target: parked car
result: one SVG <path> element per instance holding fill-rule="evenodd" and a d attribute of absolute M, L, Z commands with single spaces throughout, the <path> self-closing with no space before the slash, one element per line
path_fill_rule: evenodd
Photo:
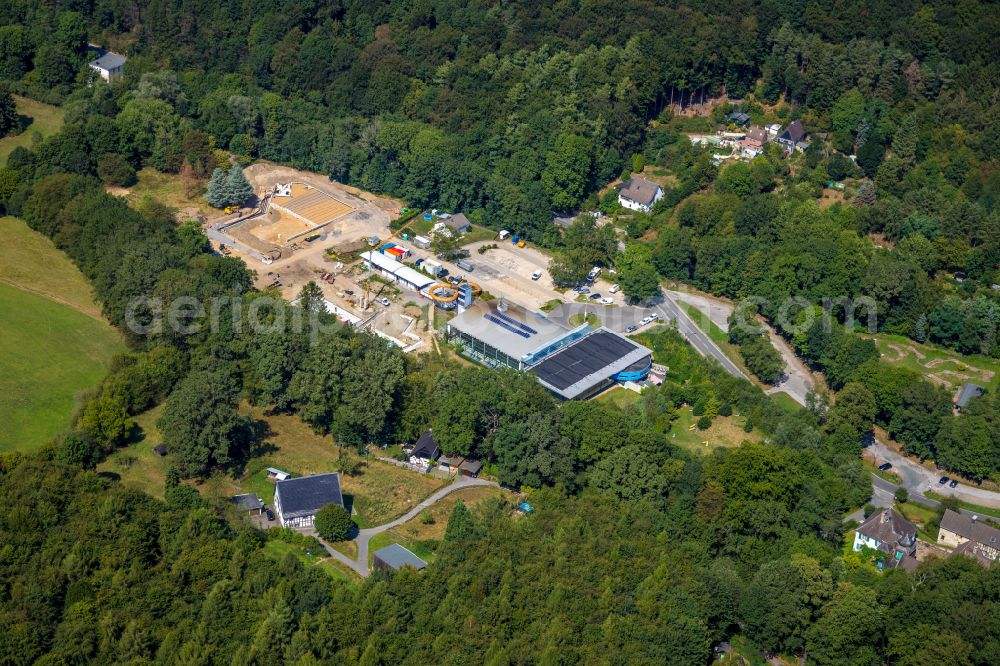
<path fill-rule="evenodd" d="M 599 302 L 604 305 L 609 305 L 613 304 L 613 300 L 607 297 L 603 297 L 599 299 Z"/>
<path fill-rule="evenodd" d="M 543 273 L 539 270 L 537 270 L 532 273 L 531 278 L 534 282 L 540 279 Z"/>
<path fill-rule="evenodd" d="M 473 272 L 474 268 L 472 264 L 463 259 L 461 259 L 456 262 L 456 266 L 461 269 L 468 272 Z"/>
<path fill-rule="evenodd" d="M 947 483 L 951 480 L 948 476 L 942 476 L 939 480 L 939 485 L 943 485 Z"/>
<path fill-rule="evenodd" d="M 586 285 L 582 285 L 574 288 L 574 291 L 581 294 L 585 294 L 589 292 L 590 291 L 589 287 L 585 286 Z"/>
<path fill-rule="evenodd" d="M 638 327 L 635 325 L 629 325 L 625 330 L 626 333 L 632 333 L 636 331 Z"/>
<path fill-rule="evenodd" d="M 609 290 L 611 294 L 618 293 L 620 290 L 620 285 L 618 284 L 613 284 L 610 288 Z"/>
<path fill-rule="evenodd" d="M 649 319 L 652 321 L 655 321 L 659 319 L 659 318 L 658 314 L 654 312 L 649 315 Z"/>
<path fill-rule="evenodd" d="M 645 316 L 647 317 L 642 318 L 639 323 L 639 326 L 643 326 L 650 323 L 653 319 L 649 316 Z"/>
<path fill-rule="evenodd" d="M 599 266 L 594 266 L 588 274 L 587 279 L 590 281 L 594 281 L 600 274 L 601 270 Z"/>
<path fill-rule="evenodd" d="M 883 471 L 887 471 L 893 467 L 890 463 L 884 463 L 878 467 L 879 470 L 885 472 Z"/>
<path fill-rule="evenodd" d="M 384 306 L 389 307 L 390 303 L 389 299 L 385 297 L 382 297 L 378 299 L 380 303 Z"/>
<path fill-rule="evenodd" d="M 271 509 L 267 508 L 266 507 L 265 512 L 266 516 L 269 521 L 275 521 L 275 515 Z"/>
<path fill-rule="evenodd" d="M 589 295 L 588 298 L 592 300 L 598 300 L 602 298 L 602 294 L 595 292 Z"/>
<path fill-rule="evenodd" d="M 958 484 L 958 481 L 954 479 L 950 481 L 949 487 L 952 488 L 956 488 Z"/>
<path fill-rule="evenodd" d="M 459 275 L 454 275 L 456 276 L 451 276 L 447 278 L 448 283 L 455 285 L 463 282 L 463 277 Z"/>

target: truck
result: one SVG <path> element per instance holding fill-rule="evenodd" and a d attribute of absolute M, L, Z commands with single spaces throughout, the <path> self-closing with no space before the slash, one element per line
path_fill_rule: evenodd
<path fill-rule="evenodd" d="M 412 241 L 415 246 L 422 249 L 429 249 L 431 245 L 431 241 L 426 236 L 418 235 L 413 237 Z"/>
<path fill-rule="evenodd" d="M 473 265 L 464 259 L 461 259 L 456 262 L 456 266 L 461 269 L 468 272 L 472 272 L 474 269 Z"/>
<path fill-rule="evenodd" d="M 436 277 L 440 276 L 444 269 L 441 263 L 428 259 L 422 262 L 421 267 L 424 271 Z"/>

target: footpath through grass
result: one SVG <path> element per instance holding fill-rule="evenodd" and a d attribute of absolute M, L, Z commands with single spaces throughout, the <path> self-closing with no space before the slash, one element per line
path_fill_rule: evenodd
<path fill-rule="evenodd" d="M 113 356 L 125 350 L 121 337 L 111 326 L 67 306 L 4 284 L 0 285 L 0 374 L 0 450 L 30 451 L 39 448 L 69 426 L 79 395 L 98 384 L 105 374 Z"/>
<path fill-rule="evenodd" d="M 14 95 L 18 115 L 26 119 L 26 125 L 20 133 L 0 139 L 0 164 L 6 164 L 9 154 L 17 147 L 31 148 L 35 142 L 55 133 L 62 127 L 64 116 L 63 110 L 58 107 L 33 100 Z"/>
<path fill-rule="evenodd" d="M 1000 360 L 980 355 L 964 355 L 933 344 L 922 344 L 902 336 L 883 334 L 865 336 L 875 341 L 884 362 L 917 372 L 929 380 L 950 390 L 956 390 L 963 382 L 972 382 L 994 390 L 1000 389 Z"/>

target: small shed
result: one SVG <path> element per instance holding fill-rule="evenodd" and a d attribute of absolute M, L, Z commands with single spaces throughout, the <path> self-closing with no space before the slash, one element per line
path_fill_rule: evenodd
<path fill-rule="evenodd" d="M 462 475 L 469 477 L 477 477 L 483 465 L 482 461 L 466 459 L 459 466 L 459 470 Z"/>
<path fill-rule="evenodd" d="M 464 462 L 464 458 L 461 456 L 443 456 L 438 459 L 439 466 L 443 467 L 450 473 L 456 473 L 460 472 L 460 465 Z"/>
<path fill-rule="evenodd" d="M 960 388 L 954 399 L 955 405 L 957 410 L 961 410 L 967 406 L 973 399 L 980 397 L 986 393 L 985 388 L 976 384 L 969 382 L 965 382 Z"/>
<path fill-rule="evenodd" d="M 240 509 L 247 511 L 249 515 L 262 515 L 264 508 L 264 502 L 254 493 L 247 493 L 233 496 L 230 501 Z"/>
<path fill-rule="evenodd" d="M 749 115 L 744 112 L 740 111 L 734 111 L 728 115 L 728 120 L 734 124 L 738 126 L 743 126 L 749 123 L 750 118 Z"/>
<path fill-rule="evenodd" d="M 390 570 L 397 571 L 405 567 L 411 567 L 418 571 L 426 568 L 426 562 L 404 547 L 398 544 L 392 544 L 375 552 L 373 556 L 373 568 L 380 570 Z"/>
<path fill-rule="evenodd" d="M 269 467 L 265 470 L 268 472 L 268 478 L 277 481 L 283 481 L 289 479 L 291 476 L 291 474 L 276 468 Z"/>

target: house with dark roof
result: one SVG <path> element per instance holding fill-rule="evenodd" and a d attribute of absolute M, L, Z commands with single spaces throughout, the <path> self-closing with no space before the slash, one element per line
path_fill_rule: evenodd
<path fill-rule="evenodd" d="M 444 220 L 445 225 L 454 232 L 461 234 L 467 233 L 471 228 L 471 223 L 463 213 L 459 213 L 449 217 Z"/>
<path fill-rule="evenodd" d="M 749 123 L 750 118 L 749 115 L 744 112 L 740 111 L 735 111 L 727 115 L 728 121 L 738 126 L 743 126 Z"/>
<path fill-rule="evenodd" d="M 966 407 L 973 399 L 978 398 L 984 395 L 987 390 L 983 387 L 970 382 L 966 382 L 961 386 L 954 399 L 955 409 L 960 411 Z"/>
<path fill-rule="evenodd" d="M 916 567 L 916 527 L 891 508 L 874 513 L 861 525 L 857 528 L 852 550 L 859 551 L 865 546 L 879 551 L 887 556 L 879 561 L 879 569 L 902 567 L 908 569 Z"/>
<path fill-rule="evenodd" d="M 376 551 L 373 555 L 372 565 L 374 569 L 383 570 L 390 570 L 397 571 L 405 567 L 410 567 L 418 571 L 427 567 L 426 563 L 420 558 L 406 548 L 398 544 L 392 544 Z"/>
<path fill-rule="evenodd" d="M 1000 530 L 985 524 L 975 515 L 971 516 L 955 512 L 949 509 L 945 513 L 941 520 L 937 541 L 938 545 L 955 548 L 954 554 L 964 554 L 974 557 L 982 562 L 992 564 L 1000 555 Z"/>
<path fill-rule="evenodd" d="M 248 512 L 249 515 L 259 515 L 263 513 L 264 507 L 264 503 L 255 493 L 239 494 L 232 497 L 231 501 L 237 508 Z"/>
<path fill-rule="evenodd" d="M 459 471 L 463 476 L 472 477 L 477 477 L 483 465 L 481 461 L 469 459 L 465 459 L 459 466 Z"/>
<path fill-rule="evenodd" d="M 410 463 L 428 466 L 439 458 L 441 453 L 438 445 L 433 437 L 432 432 L 429 430 L 423 433 L 418 439 L 413 448 L 409 453 L 409 459 Z"/>
<path fill-rule="evenodd" d="M 618 201 L 623 207 L 644 212 L 649 212 L 655 203 L 662 197 L 663 193 L 660 186 L 641 177 L 632 177 L 624 182 L 620 187 Z"/>
<path fill-rule="evenodd" d="M 777 136 L 775 140 L 786 147 L 790 151 L 795 149 L 797 145 L 804 140 L 806 133 L 801 122 L 797 120 L 790 124 Z"/>
<path fill-rule="evenodd" d="M 316 513 L 326 505 L 333 504 L 344 506 L 339 473 L 328 473 L 276 481 L 275 488 L 274 507 L 278 515 L 280 524 L 285 527 L 309 527 L 313 525 Z"/>
<path fill-rule="evenodd" d="M 93 71 L 97 72 L 100 77 L 106 81 L 110 81 L 123 75 L 124 71 L 124 65 L 127 60 L 125 56 L 100 49 L 98 49 L 99 56 L 90 62 L 89 66 Z"/>

